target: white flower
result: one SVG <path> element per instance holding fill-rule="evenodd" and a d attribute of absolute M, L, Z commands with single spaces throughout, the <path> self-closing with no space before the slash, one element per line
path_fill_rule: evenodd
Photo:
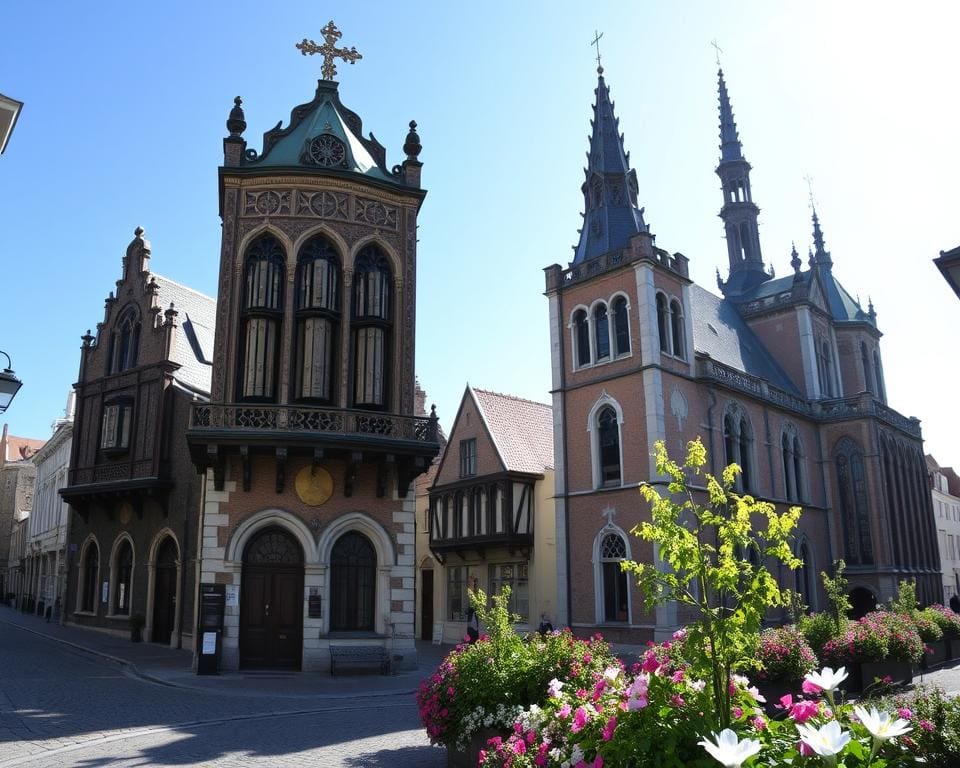
<path fill-rule="evenodd" d="M 689 682 L 690 687 L 695 691 L 702 692 L 705 688 L 706 682 L 702 680 L 693 680 Z"/>
<path fill-rule="evenodd" d="M 809 724 L 797 724 L 797 729 L 801 736 L 802 741 L 820 756 L 829 758 L 842 752 L 851 739 L 851 733 L 842 731 L 839 721 L 833 720 L 819 728 Z"/>
<path fill-rule="evenodd" d="M 731 675 L 731 680 L 740 687 L 745 689 L 749 684 L 749 679 L 742 675 L 736 674 Z"/>
<path fill-rule="evenodd" d="M 571 765 L 576 765 L 584 759 L 584 755 L 583 751 L 579 745 L 574 745 L 572 753 L 570 759 Z"/>
<path fill-rule="evenodd" d="M 893 715 L 887 712 L 880 712 L 872 706 L 869 711 L 857 705 L 853 710 L 860 721 L 877 741 L 883 742 L 902 735 L 912 730 L 907 721 L 899 718 L 893 720 Z"/>
<path fill-rule="evenodd" d="M 759 703 L 766 703 L 766 699 L 760 693 L 756 686 L 752 686 L 747 688 L 747 692 Z"/>
<path fill-rule="evenodd" d="M 836 689 L 838 685 L 848 677 L 845 667 L 841 667 L 835 671 L 831 667 L 826 667 L 819 673 L 813 672 L 805 674 L 805 680 L 814 684 L 826 692 L 831 692 Z"/>
<path fill-rule="evenodd" d="M 729 728 L 722 731 L 718 734 L 713 734 L 716 744 L 705 739 L 697 742 L 715 759 L 727 768 L 739 768 L 745 760 L 759 752 L 761 748 L 760 741 L 751 739 L 745 739 L 741 742 L 733 731 Z"/>
<path fill-rule="evenodd" d="M 550 697 L 555 698 L 559 696 L 564 683 L 555 678 L 548 683 L 548 693 Z"/>
<path fill-rule="evenodd" d="M 620 668 L 615 666 L 611 666 L 606 668 L 603 674 L 604 678 L 610 682 L 614 682 L 618 676 L 620 672 Z"/>

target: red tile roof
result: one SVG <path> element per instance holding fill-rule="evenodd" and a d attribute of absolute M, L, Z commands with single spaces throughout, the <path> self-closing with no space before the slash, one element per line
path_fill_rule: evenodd
<path fill-rule="evenodd" d="M 525 472 L 538 474 L 554 467 L 553 436 L 553 414 L 551 405 L 471 387 L 475 400 L 505 466 L 508 471 Z"/>

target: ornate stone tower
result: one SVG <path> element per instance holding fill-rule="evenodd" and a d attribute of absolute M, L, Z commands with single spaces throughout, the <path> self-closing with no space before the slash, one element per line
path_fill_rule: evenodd
<path fill-rule="evenodd" d="M 417 215 L 426 192 L 420 187 L 420 140 L 411 121 L 401 164 L 388 168 L 384 147 L 371 135 L 363 137 L 361 118 L 341 103 L 333 58 L 360 59 L 356 51 L 333 47 L 340 34 L 332 22 L 324 28 L 325 44 L 305 41 L 296 47 L 325 57 L 314 100 L 293 109 L 289 124 L 266 132 L 261 152 L 248 148 L 242 134 L 246 125 L 239 96 L 230 114 L 219 181 L 223 228 L 212 402 L 195 408 L 188 437 L 196 466 L 207 473 L 202 582 L 226 583 L 237 596 L 236 608 L 227 608 L 224 666 L 324 668 L 337 644 L 367 645 L 404 666 L 414 661 L 414 500 L 410 484 L 438 452 L 435 420 L 414 415 L 414 357 Z"/>
<path fill-rule="evenodd" d="M 729 261 L 729 278 L 719 286 L 726 297 L 735 298 L 769 279 L 770 275 L 765 271 L 761 251 L 758 228 L 759 209 L 753 201 L 749 175 L 752 166 L 744 158 L 722 70 L 718 72 L 719 83 L 720 143 L 721 157 L 716 172 L 722 183 L 724 203 L 719 215 L 724 222 Z"/>

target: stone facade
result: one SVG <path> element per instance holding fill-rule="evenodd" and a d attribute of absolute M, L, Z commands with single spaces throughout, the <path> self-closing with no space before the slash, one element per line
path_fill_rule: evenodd
<path fill-rule="evenodd" d="M 24 521 L 28 518 L 33 502 L 36 468 L 29 459 L 44 445 L 44 441 L 17 437 L 8 434 L 7 425 L 4 423 L 0 444 L 0 599 L 11 599 L 15 597 L 24 577 L 23 544 L 25 529 Z"/>
<path fill-rule="evenodd" d="M 556 490 L 560 619 L 584 634 L 598 630 L 613 641 L 632 642 L 665 637 L 690 617 L 672 604 L 647 612 L 633 584 L 618 582 L 610 564 L 625 558 L 655 563 L 654 550 L 628 532 L 649 514 L 636 489 L 642 482 L 660 483 L 651 454 L 654 441 L 664 440 L 672 456 L 683 457 L 687 441 L 699 436 L 707 447 L 712 474 L 734 461 L 744 469 L 740 489 L 782 507 L 797 504 L 804 508 L 795 546 L 805 565 L 798 573 L 777 572 L 782 585 L 797 590 L 812 609 L 825 607 L 818 573 L 845 557 L 856 611 L 895 595 L 899 578 L 916 577 L 923 602 L 940 600 L 939 564 L 927 495 L 923 493 L 922 440 L 918 423 L 887 406 L 874 306 L 865 309 L 837 282 L 816 211 L 813 216 L 813 246 L 805 270 L 794 248 L 791 276 L 775 280 L 763 261 L 749 174 L 721 72 L 720 87 L 722 210 L 730 264 L 728 280 L 718 280 L 721 298 L 690 280 L 687 256 L 660 249 L 636 202 L 636 173 L 630 169 L 604 79 L 600 77 L 584 188 L 585 221 L 574 261 L 566 269 L 556 264 L 545 269 L 551 339 L 555 424 Z"/>
<path fill-rule="evenodd" d="M 415 502 L 412 483 L 438 452 L 436 418 L 414 416 L 414 360 L 417 215 L 425 193 L 420 187 L 419 140 L 411 125 L 404 164 L 387 171 L 384 148 L 362 134 L 360 118 L 340 102 L 337 83 L 320 80 L 314 101 L 294 108 L 289 127 L 268 132 L 261 153 L 248 149 L 241 135 L 246 124 L 239 100 L 230 116 L 219 188 L 223 230 L 211 404 L 194 408 L 188 439 L 196 467 L 204 474 L 200 582 L 228 586 L 221 661 L 223 668 L 264 667 L 328 670 L 331 644 L 382 647 L 397 667 L 415 665 Z M 265 293 L 250 288 L 265 281 L 271 286 Z M 277 551 L 265 555 L 267 542 Z"/>
<path fill-rule="evenodd" d="M 960 594 L 960 478 L 952 467 L 941 467 L 933 456 L 927 455 L 926 460 L 929 473 L 933 506 L 932 510 L 937 531 L 937 537 L 942 569 L 943 599 L 945 605 L 955 595 Z"/>

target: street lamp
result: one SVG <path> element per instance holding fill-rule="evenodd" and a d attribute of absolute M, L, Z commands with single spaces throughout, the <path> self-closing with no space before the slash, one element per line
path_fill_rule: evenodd
<path fill-rule="evenodd" d="M 7 360 L 7 367 L 0 372 L 0 413 L 4 412 L 10 404 L 12 400 L 22 386 L 22 382 L 16 378 L 14 372 L 10 367 L 11 363 L 9 355 L 1 350 L 0 352 Z"/>

